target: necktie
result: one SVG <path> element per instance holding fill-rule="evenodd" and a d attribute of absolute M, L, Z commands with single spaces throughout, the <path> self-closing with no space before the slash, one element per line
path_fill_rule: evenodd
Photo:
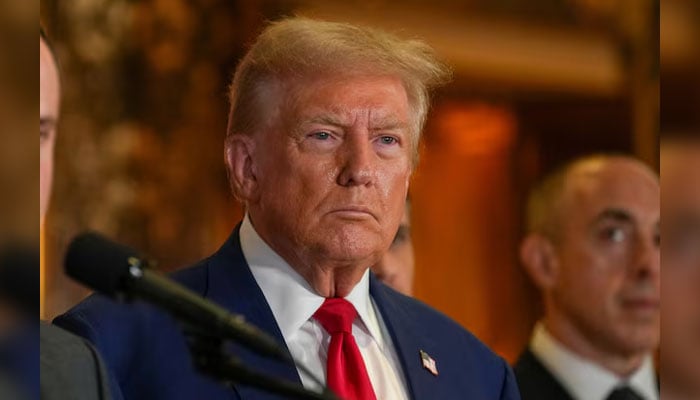
<path fill-rule="evenodd" d="M 341 398 L 349 400 L 376 400 L 375 395 L 360 352 L 352 333 L 352 323 L 358 314 L 353 305 L 343 298 L 327 298 L 313 316 L 331 336 L 328 352 L 327 367 L 327 385 Z"/>
<path fill-rule="evenodd" d="M 615 389 L 607 396 L 606 400 L 643 400 L 643 398 L 632 389 L 628 386 L 623 386 Z"/>

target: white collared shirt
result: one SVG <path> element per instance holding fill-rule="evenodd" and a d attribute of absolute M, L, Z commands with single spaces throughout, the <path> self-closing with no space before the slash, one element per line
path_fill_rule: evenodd
<path fill-rule="evenodd" d="M 574 398 L 578 400 L 604 400 L 615 388 L 626 385 L 633 389 L 646 400 L 659 400 L 659 396 L 656 383 L 655 372 L 651 355 L 646 356 L 640 368 L 627 379 L 623 379 L 598 365 L 574 353 L 549 334 L 543 324 L 537 323 L 530 344 L 531 351 Z"/>
<path fill-rule="evenodd" d="M 243 254 L 270 307 L 292 356 L 297 364 L 303 364 L 311 370 L 321 382 L 326 382 L 326 370 L 327 350 L 331 337 L 312 316 L 326 299 L 317 294 L 304 279 L 261 238 L 246 215 L 240 229 L 240 240 Z M 362 356 L 377 399 L 408 399 L 406 382 L 395 350 L 387 329 L 369 294 L 369 268 L 359 282 L 345 299 L 354 305 L 359 317 L 353 322 L 352 331 Z M 317 384 L 297 367 L 303 385 L 310 389 L 318 389 Z"/>

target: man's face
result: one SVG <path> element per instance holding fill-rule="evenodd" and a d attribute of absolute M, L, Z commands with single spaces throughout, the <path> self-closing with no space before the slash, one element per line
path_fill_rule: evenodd
<path fill-rule="evenodd" d="M 53 166 L 53 153 L 56 131 L 56 123 L 58 118 L 60 89 L 57 69 L 52 55 L 46 43 L 40 37 L 40 215 L 41 221 L 43 221 L 48 205 L 51 189 Z"/>
<path fill-rule="evenodd" d="M 622 158 L 601 162 L 590 162 L 572 172 L 562 200 L 565 213 L 561 219 L 561 238 L 554 248 L 558 271 L 557 282 L 552 293 L 554 304 L 574 328 L 599 349 L 610 354 L 630 356 L 651 350 L 657 346 L 659 339 L 660 266 L 659 235 L 659 185 L 656 177 L 639 164 Z"/>
<path fill-rule="evenodd" d="M 700 142 L 664 149 L 661 158 L 663 209 L 663 260 L 664 268 L 662 285 L 663 297 L 662 325 L 663 339 L 663 349 L 661 353 L 661 370 L 664 386 L 670 389 L 685 390 L 690 397 L 695 398 L 700 395 L 700 313 Z"/>
<path fill-rule="evenodd" d="M 373 271 L 380 280 L 389 286 L 402 293 L 407 295 L 411 295 L 412 291 L 414 271 L 414 251 L 411 239 L 411 234 L 409 212 L 409 207 L 407 204 L 402 218 L 401 223 L 388 251 L 383 254 L 379 262 L 372 267 Z"/>
<path fill-rule="evenodd" d="M 248 200 L 249 213 L 256 229 L 293 266 L 298 268 L 327 263 L 355 265 L 362 262 L 369 268 L 389 246 L 400 222 L 412 167 L 411 160 L 410 110 L 405 89 L 398 78 L 383 76 L 337 76 L 325 75 L 303 80 L 299 79 L 273 90 L 277 107 L 269 111 L 270 127 L 255 134 L 252 167 L 257 180 L 256 198 Z"/>

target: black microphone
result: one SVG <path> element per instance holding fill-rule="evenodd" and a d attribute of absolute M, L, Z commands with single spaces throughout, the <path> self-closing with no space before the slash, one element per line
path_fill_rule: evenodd
<path fill-rule="evenodd" d="M 73 240 L 68 249 L 65 261 L 65 271 L 68 276 L 100 292 L 113 297 L 122 294 L 145 300 L 163 308 L 182 321 L 212 336 L 236 341 L 262 354 L 293 364 L 293 360 L 287 351 L 273 338 L 266 333 L 246 322 L 243 316 L 232 314 L 225 309 L 205 299 L 181 285 L 166 277 L 147 268 L 147 264 L 133 249 L 116 243 L 97 233 L 88 232 L 80 235 Z"/>

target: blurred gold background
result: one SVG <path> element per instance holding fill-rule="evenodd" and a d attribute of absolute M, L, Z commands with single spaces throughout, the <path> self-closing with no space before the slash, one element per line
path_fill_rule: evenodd
<path fill-rule="evenodd" d="M 165 272 L 184 266 L 216 250 L 241 217 L 241 207 L 229 195 L 222 155 L 227 113 L 226 86 L 237 61 L 266 20 L 294 14 L 359 23 L 391 30 L 404 37 L 422 37 L 454 68 L 455 81 L 437 94 L 425 134 L 421 162 L 412 184 L 413 238 L 417 253 L 415 296 L 448 314 L 511 361 L 517 356 L 540 312 L 537 294 L 520 269 L 517 256 L 522 204 L 528 187 L 537 177 L 574 156 L 597 151 L 630 152 L 656 165 L 659 130 L 659 3 L 651 0 L 520 0 L 418 1 L 263 0 L 247 1 L 213 0 L 87 0 L 68 2 L 41 0 L 41 13 L 58 53 L 63 82 L 63 107 L 57 147 L 55 188 L 44 236 L 43 318 L 51 318 L 78 302 L 88 292 L 62 275 L 62 259 L 66 244 L 81 230 L 97 229 L 156 258 Z"/>

